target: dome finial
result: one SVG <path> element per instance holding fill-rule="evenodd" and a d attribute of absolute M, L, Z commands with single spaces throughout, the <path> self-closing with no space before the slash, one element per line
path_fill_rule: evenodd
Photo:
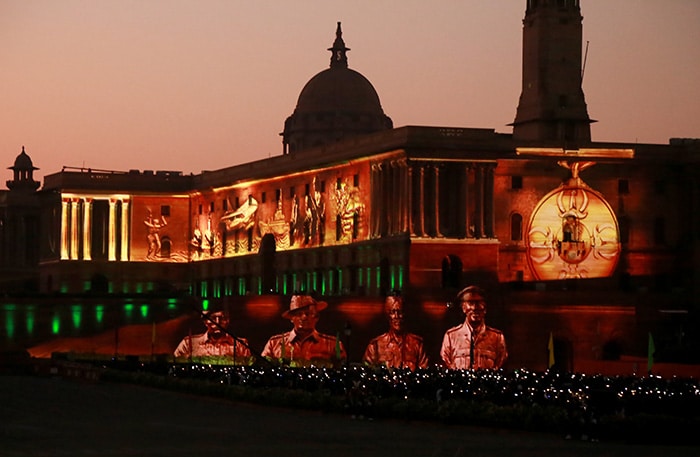
<path fill-rule="evenodd" d="M 342 38 L 341 22 L 339 21 L 337 24 L 336 37 L 332 47 L 327 49 L 332 52 L 332 55 L 330 64 L 331 68 L 338 67 L 348 68 L 347 57 L 346 52 L 350 50 L 350 48 L 347 48 Z"/>

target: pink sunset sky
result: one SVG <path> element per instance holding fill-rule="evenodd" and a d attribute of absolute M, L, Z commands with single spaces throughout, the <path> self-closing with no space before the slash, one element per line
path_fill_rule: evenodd
<path fill-rule="evenodd" d="M 241 1 L 235 0 L 3 0 L 0 4 L 0 149 L 5 167 L 10 166 L 24 145 L 38 168 L 35 178 L 60 171 L 63 166 L 116 170 L 178 170 L 187 174 L 217 169 L 282 154 L 281 136 L 284 121 L 294 110 L 299 93 L 309 78 L 328 67 L 337 21 L 341 21 L 350 67 L 370 79 L 395 127 L 411 125 L 490 128 L 509 134 L 520 94 L 522 27 L 526 0 L 356 0 Z M 593 140 L 667 144 L 671 137 L 700 137 L 700 0 L 581 0 L 584 45 L 589 42 L 583 86 L 593 126 Z"/>

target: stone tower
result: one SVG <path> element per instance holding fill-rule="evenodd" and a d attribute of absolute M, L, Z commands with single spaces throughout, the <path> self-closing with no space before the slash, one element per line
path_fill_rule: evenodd
<path fill-rule="evenodd" d="M 36 291 L 40 244 L 40 230 L 39 203 L 37 190 L 41 183 L 34 180 L 33 172 L 39 168 L 34 167 L 32 160 L 22 146 L 22 151 L 16 158 L 13 166 L 8 168 L 13 171 L 13 179 L 5 182 L 10 191 L 0 191 L 0 291 Z"/>
<path fill-rule="evenodd" d="M 531 141 L 552 143 L 566 147 L 574 147 L 591 141 L 590 126 L 593 121 L 589 117 L 582 87 L 582 18 L 579 0 L 528 0 L 523 27 L 522 89 L 513 128 L 513 136 L 516 141 Z"/>

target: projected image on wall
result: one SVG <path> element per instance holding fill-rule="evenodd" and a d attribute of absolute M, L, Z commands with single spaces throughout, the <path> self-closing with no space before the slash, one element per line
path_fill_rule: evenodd
<path fill-rule="evenodd" d="M 579 162 L 571 164 L 560 162 L 561 165 L 571 170 L 571 178 L 559 187 L 550 192 L 538 203 L 530 221 L 528 233 L 528 261 L 537 280 L 549 280 L 579 278 L 598 278 L 611 276 L 618 261 L 620 248 L 618 222 L 610 206 L 600 193 L 591 188 L 581 180 L 578 173 L 594 164 L 593 162 Z"/>
<path fill-rule="evenodd" d="M 163 262 L 186 262 L 188 257 L 188 218 L 189 206 L 187 197 L 161 196 L 134 196 L 131 229 L 131 260 L 136 261 Z"/>
<path fill-rule="evenodd" d="M 362 224 L 366 206 L 366 197 L 360 190 L 359 183 L 350 178 L 338 177 L 336 171 L 331 169 L 287 178 L 278 182 L 255 182 L 240 186 L 227 187 L 191 196 L 191 228 L 188 237 L 190 260 L 197 261 L 213 258 L 231 257 L 259 252 L 263 239 L 269 235 L 274 241 L 276 251 L 353 243 L 363 239 Z M 163 221 L 155 216 L 148 229 L 156 233 L 164 227 Z"/>

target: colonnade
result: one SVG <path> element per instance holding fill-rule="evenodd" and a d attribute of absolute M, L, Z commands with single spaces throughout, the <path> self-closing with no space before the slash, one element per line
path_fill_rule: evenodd
<path fill-rule="evenodd" d="M 370 232 L 372 238 L 407 233 L 412 237 L 441 238 L 495 238 L 494 188 L 495 162 L 435 161 L 410 161 L 404 158 L 386 160 L 372 164 L 370 177 L 372 189 Z"/>
<path fill-rule="evenodd" d="M 126 261 L 129 257 L 129 207 L 130 201 L 128 197 L 116 197 L 112 196 L 107 198 L 91 196 L 63 196 L 61 202 L 61 238 L 60 259 L 65 260 L 93 260 L 93 236 L 96 216 L 94 209 L 96 201 L 106 201 L 108 205 L 105 228 L 98 227 L 101 243 L 106 242 L 106 256 L 108 261 Z"/>

